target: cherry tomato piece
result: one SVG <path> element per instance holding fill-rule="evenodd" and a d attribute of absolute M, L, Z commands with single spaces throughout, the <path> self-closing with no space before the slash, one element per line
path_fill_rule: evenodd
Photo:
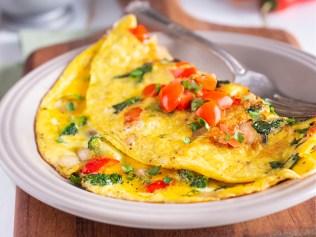
<path fill-rule="evenodd" d="M 159 86 L 156 84 L 150 84 L 146 86 L 143 90 L 143 95 L 146 97 L 152 97 L 157 95 L 159 91 L 158 91 L 157 87 Z"/>
<path fill-rule="evenodd" d="M 149 37 L 149 32 L 145 26 L 143 25 L 139 25 L 134 28 L 129 29 L 129 30 L 138 40 L 142 42 Z"/>
<path fill-rule="evenodd" d="M 202 84 L 203 89 L 210 90 L 215 90 L 217 83 L 216 77 L 213 75 L 207 75 L 203 74 L 205 75 L 200 75 L 200 76 L 195 78 L 195 80 L 201 84 Z"/>
<path fill-rule="evenodd" d="M 139 107 L 135 107 L 130 109 L 124 113 L 124 120 L 125 124 L 131 123 L 138 120 L 142 111 L 144 111 Z"/>
<path fill-rule="evenodd" d="M 221 109 L 226 109 L 232 106 L 233 102 L 232 98 L 227 95 L 223 92 L 221 91 L 211 91 L 203 90 L 203 93 L 202 98 L 206 100 L 214 100 L 218 104 Z"/>
<path fill-rule="evenodd" d="M 181 110 L 185 110 L 185 109 L 189 108 L 190 104 L 190 103 L 193 99 L 194 98 L 194 94 L 193 93 L 189 91 L 185 91 L 181 96 L 180 102 L 178 106 L 177 105 L 177 109 Z"/>
<path fill-rule="evenodd" d="M 215 101 L 210 101 L 206 103 L 205 103 L 196 111 L 196 115 L 197 115 L 206 121 L 209 125 L 214 126 L 216 126 L 220 120 L 221 118 L 221 111 L 219 107 L 216 103 Z"/>
<path fill-rule="evenodd" d="M 160 107 L 161 107 L 163 111 L 168 112 L 168 113 L 174 111 L 180 103 L 181 97 L 184 91 L 184 87 L 178 82 L 173 82 L 163 87 L 160 91 L 159 95 L 160 103 Z"/>
<path fill-rule="evenodd" d="M 195 67 L 186 67 L 184 68 L 180 68 L 172 69 L 171 72 L 173 74 L 175 78 L 184 78 L 189 77 L 197 72 L 197 71 Z"/>
<path fill-rule="evenodd" d="M 164 182 L 163 180 L 159 180 L 155 181 L 152 183 L 146 186 L 146 191 L 150 193 L 152 193 L 157 190 L 159 189 L 163 189 L 169 186 L 169 184 Z"/>
<path fill-rule="evenodd" d="M 104 158 L 95 158 L 88 161 L 82 169 L 81 171 L 83 174 L 87 174 L 94 173 L 98 172 L 103 166 L 108 165 L 112 165 L 120 162 L 118 161 L 110 158 L 106 158 L 106 157 Z"/>

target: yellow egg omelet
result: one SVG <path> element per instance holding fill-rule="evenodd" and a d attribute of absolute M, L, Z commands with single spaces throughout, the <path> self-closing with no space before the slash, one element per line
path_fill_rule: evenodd
<path fill-rule="evenodd" d="M 153 202 L 170 202 L 177 203 L 211 201 L 234 197 L 264 190 L 284 180 L 300 178 L 316 172 L 316 146 L 315 119 L 299 122 L 277 115 L 270 104 L 253 94 L 246 88 L 240 85 L 228 82 L 214 80 L 215 76 L 199 71 L 189 63 L 175 61 L 164 48 L 158 46 L 155 38 L 145 35 L 146 30 L 137 24 L 136 17 L 129 15 L 119 21 L 107 35 L 73 59 L 56 82 L 42 100 L 36 118 L 36 138 L 40 155 L 64 177 L 77 186 L 101 195 L 129 200 Z"/>

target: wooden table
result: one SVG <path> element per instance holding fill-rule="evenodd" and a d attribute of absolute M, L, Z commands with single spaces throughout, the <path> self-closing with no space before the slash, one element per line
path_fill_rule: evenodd
<path fill-rule="evenodd" d="M 189 230 L 150 230 L 130 228 L 110 225 L 95 222 L 71 215 L 51 207 L 35 199 L 24 192 L 17 187 L 16 199 L 15 222 L 14 234 L 16 237 L 43 236 L 47 237 L 106 236 L 139 237 L 146 236 L 161 237 L 176 236 L 180 237 L 211 236 L 217 237 L 260 236 L 283 236 L 289 237 L 296 236 L 316 236 L 316 198 L 307 201 L 290 209 L 268 216 L 251 221 L 220 227 Z M 294 37 L 288 33 L 277 29 L 257 28 L 235 27 L 212 24 L 195 19 L 182 10 L 178 0 L 165 0 L 161 1 L 151 1 L 154 7 L 160 10 L 174 20 L 192 29 L 236 32 L 250 34 L 274 39 L 288 43 L 298 47 L 300 46 Z M 78 41 L 52 46 L 38 50 L 29 57 L 25 65 L 25 73 L 31 70 L 56 56 L 66 52 L 79 46 L 93 42 L 99 35 L 96 35 L 91 37 Z M 123 7 L 128 1 L 120 1 Z"/>

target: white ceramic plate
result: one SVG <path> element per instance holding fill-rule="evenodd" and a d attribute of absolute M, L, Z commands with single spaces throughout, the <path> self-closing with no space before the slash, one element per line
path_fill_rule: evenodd
<path fill-rule="evenodd" d="M 316 175 L 301 180 L 291 181 L 283 183 L 263 192 L 222 201 L 192 204 L 153 204 L 120 200 L 102 197 L 75 187 L 68 183 L 40 158 L 36 148 L 33 129 L 34 117 L 40 100 L 59 75 L 70 60 L 83 49 L 78 49 L 61 56 L 41 66 L 27 75 L 16 84 L 1 101 L 0 110 L 0 138 L 1 142 L 0 153 L 0 163 L 6 172 L 20 188 L 36 198 L 54 207 L 79 216 L 101 222 L 119 225 L 145 228 L 178 229 L 206 227 L 222 225 L 245 221 L 273 213 L 290 207 L 311 198 L 316 195 Z M 298 98 L 316 101 L 316 95 L 313 91 L 316 87 L 316 58 L 281 43 L 259 38 L 234 34 L 220 33 L 203 33 L 203 35 L 223 45 L 247 66 L 253 69 L 267 74 L 274 79 L 284 92 Z"/>

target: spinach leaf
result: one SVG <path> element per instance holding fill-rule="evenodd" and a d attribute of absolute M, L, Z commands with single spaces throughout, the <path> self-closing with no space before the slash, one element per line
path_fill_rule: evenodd
<path fill-rule="evenodd" d="M 116 184 L 120 184 L 124 181 L 122 181 L 122 176 L 116 173 L 111 173 L 113 174 L 90 174 L 84 177 L 84 181 L 88 181 L 90 184 L 99 186 L 103 186 Z"/>
<path fill-rule="evenodd" d="M 160 171 L 160 166 L 152 166 L 154 167 L 150 167 L 147 172 L 150 176 L 152 176 L 157 175 Z"/>
<path fill-rule="evenodd" d="M 181 179 L 187 183 L 191 184 L 190 185 L 190 186 L 200 188 L 204 188 L 208 185 L 208 181 L 207 177 L 204 176 L 196 173 L 192 171 L 188 170 L 179 170 L 178 173 Z"/>
<path fill-rule="evenodd" d="M 284 165 L 286 167 L 290 169 L 292 169 L 297 163 L 300 159 L 300 155 L 299 157 L 298 153 L 291 155 L 289 159 L 288 159 Z"/>
<path fill-rule="evenodd" d="M 69 178 L 69 180 L 73 185 L 78 186 L 80 187 L 81 185 L 81 178 L 79 174 L 77 173 L 73 173 Z"/>
<path fill-rule="evenodd" d="M 141 99 L 141 97 L 137 96 L 133 97 L 132 97 L 124 101 L 114 105 L 111 107 L 116 111 L 113 113 L 117 114 L 118 113 L 127 107 L 132 105 L 140 101 Z"/>
<path fill-rule="evenodd" d="M 282 168 L 284 164 L 282 162 L 278 161 L 273 161 L 269 162 L 269 163 L 272 169 L 275 169 Z"/>
<path fill-rule="evenodd" d="M 71 123 L 65 127 L 61 133 L 61 137 L 63 135 L 73 135 L 77 134 L 78 130 L 78 129 L 75 123 L 73 122 Z"/>
<path fill-rule="evenodd" d="M 269 122 L 261 120 L 255 121 L 252 125 L 258 133 L 265 135 L 267 135 L 271 132 L 273 128 L 277 128 L 281 126 L 281 124 L 283 121 L 282 119 L 278 119 L 269 123 Z"/>
<path fill-rule="evenodd" d="M 138 83 L 143 81 L 143 78 L 146 73 L 151 72 L 153 67 L 152 63 L 147 63 L 143 65 L 142 66 L 135 69 L 128 73 L 121 75 L 113 77 L 117 79 L 123 78 L 130 77 L 131 77 L 135 79 Z"/>

